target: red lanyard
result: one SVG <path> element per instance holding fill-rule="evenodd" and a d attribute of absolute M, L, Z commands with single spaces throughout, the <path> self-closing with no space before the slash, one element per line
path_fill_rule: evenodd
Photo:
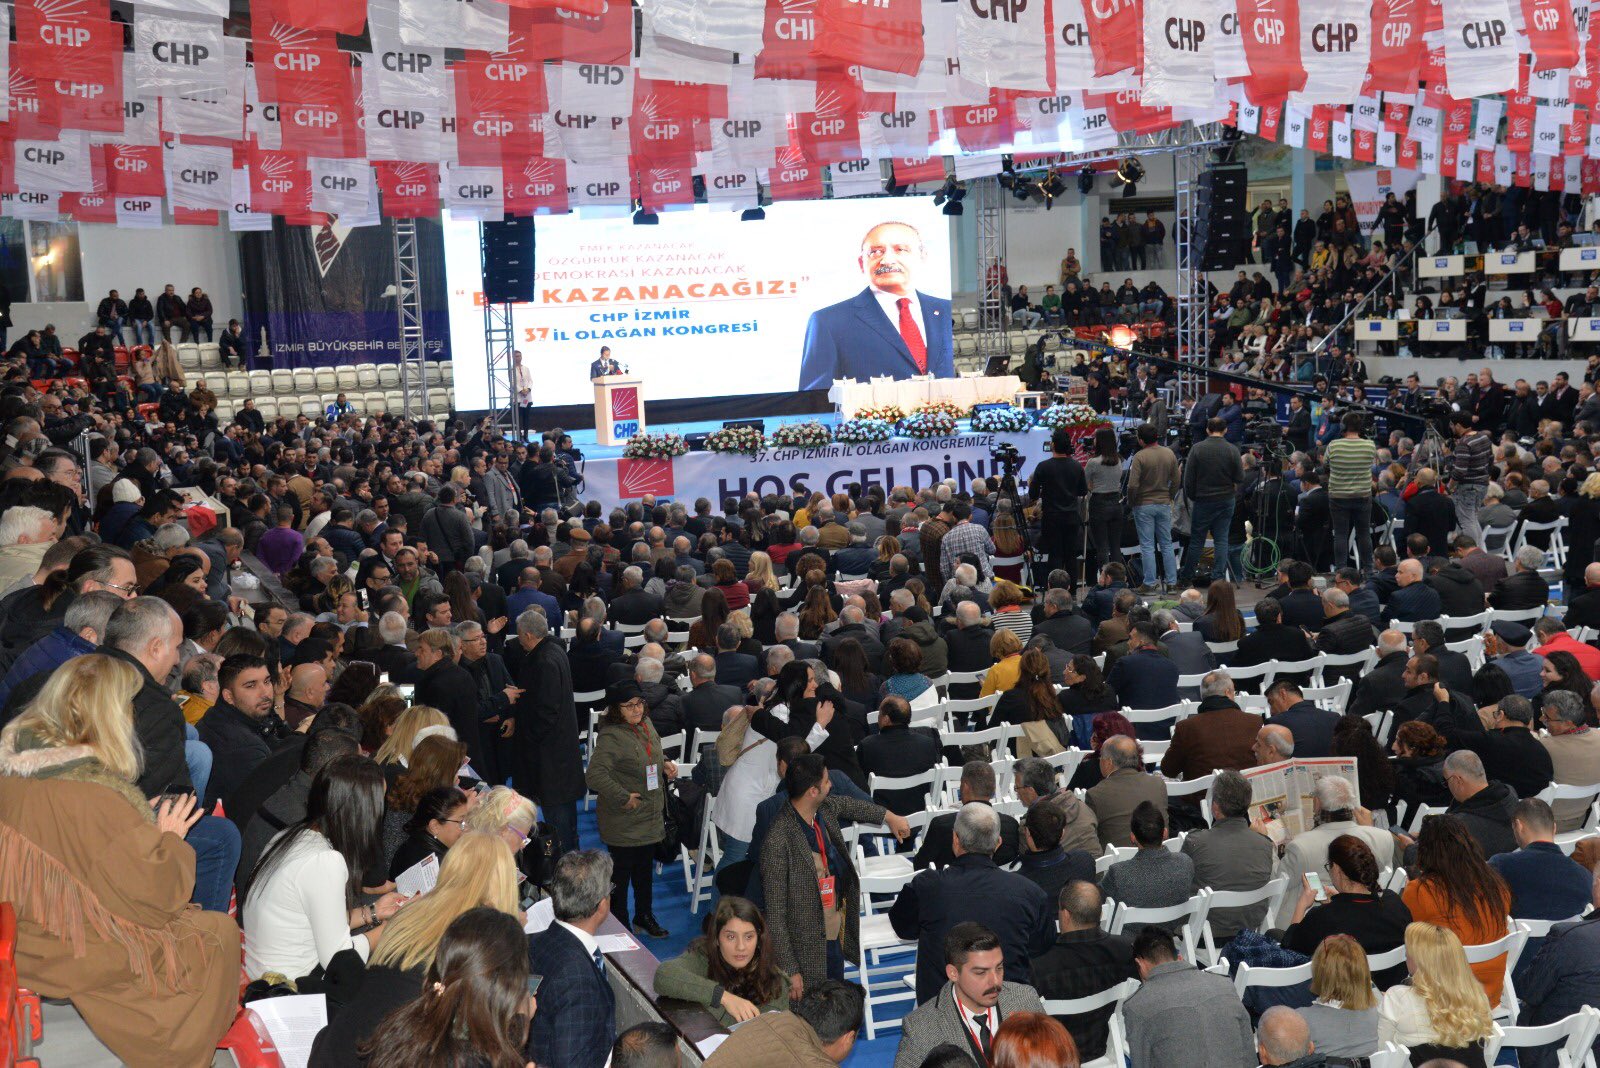
<path fill-rule="evenodd" d="M 971 1046 L 981 1054 L 983 1051 L 982 1041 L 974 1023 L 977 1014 L 971 1014 L 960 1004 L 959 997 L 953 994 L 953 998 L 956 1002 L 958 1013 L 963 1022 L 964 1028 L 971 1039 Z M 994 1009 L 989 1009 L 982 1015 L 986 1022 L 990 1019 Z M 991 1044 L 993 1040 L 994 1029 L 991 1029 Z M 991 1063 L 986 1059 L 986 1063 Z"/>
<path fill-rule="evenodd" d="M 633 725 L 632 729 L 638 739 L 645 749 L 647 762 L 653 760 L 653 746 L 649 739 L 649 732 L 643 729 L 638 725 Z"/>
<path fill-rule="evenodd" d="M 819 818 L 814 818 L 813 827 L 817 840 L 819 854 L 823 868 L 823 878 L 827 878 L 830 873 L 826 846 Z"/>

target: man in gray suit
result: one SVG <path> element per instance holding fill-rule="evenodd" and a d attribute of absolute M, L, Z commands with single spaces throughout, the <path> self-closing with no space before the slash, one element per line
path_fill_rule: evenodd
<path fill-rule="evenodd" d="M 1099 762 L 1102 780 L 1087 792 L 1085 801 L 1097 818 L 1099 841 L 1104 846 L 1124 847 L 1130 840 L 1132 814 L 1141 802 L 1149 801 L 1164 811 L 1167 806 L 1166 780 L 1145 771 L 1139 745 L 1135 740 L 1122 735 L 1113 735 L 1100 747 Z"/>
<path fill-rule="evenodd" d="M 1180 957 L 1172 934 L 1157 926 L 1142 928 L 1134 943 L 1134 958 L 1143 984 L 1124 1003 L 1123 1012 L 1132 1068 L 1170 1068 L 1175 1065 L 1200 1065 L 1242 1068 L 1256 1064 L 1255 1042 L 1248 1014 L 1228 978 L 1202 971 Z"/>
<path fill-rule="evenodd" d="M 1349 834 L 1359 838 L 1369 846 L 1380 869 L 1393 866 L 1397 861 L 1396 838 L 1388 831 L 1359 823 L 1356 819 L 1359 810 L 1357 788 L 1346 778 L 1328 775 L 1318 781 L 1314 789 L 1315 825 L 1290 842 L 1278 863 L 1277 873 L 1289 876 L 1289 889 L 1280 908 L 1276 925 L 1285 929 L 1291 924 L 1304 873 L 1313 872 L 1323 875 L 1328 859 L 1328 846 L 1340 835 Z"/>
<path fill-rule="evenodd" d="M 1216 669 L 1218 665 L 1216 657 L 1198 631 L 1180 632 L 1175 614 L 1168 610 L 1161 610 L 1152 615 L 1152 621 L 1160 635 L 1160 648 L 1178 669 L 1179 675 L 1200 675 Z M 1198 686 L 1180 688 L 1179 697 L 1185 699 L 1196 699 L 1200 696 Z"/>
<path fill-rule="evenodd" d="M 933 1048 L 951 1043 L 969 1052 L 977 1064 L 991 1064 L 991 1042 L 1004 1018 L 1015 1012 L 1044 1013 L 1043 1003 L 1032 987 L 1004 981 L 1004 954 L 998 937 L 981 923 L 965 922 L 953 926 L 944 940 L 945 973 L 948 981 L 933 999 L 925 1002 L 905 1017 L 893 1068 L 918 1068 Z"/>
<path fill-rule="evenodd" d="M 1253 795 L 1252 785 L 1238 771 L 1228 770 L 1217 773 L 1211 792 L 1212 826 L 1207 830 L 1192 832 L 1185 839 L 1182 851 L 1194 861 L 1193 891 L 1205 887 L 1219 891 L 1244 892 L 1258 890 L 1273 878 L 1275 851 L 1271 840 L 1251 827 L 1247 818 Z M 1241 908 L 1218 908 L 1210 911 L 1208 921 L 1218 948 L 1233 938 L 1240 930 L 1257 927 L 1265 917 L 1270 903 L 1265 902 Z"/>

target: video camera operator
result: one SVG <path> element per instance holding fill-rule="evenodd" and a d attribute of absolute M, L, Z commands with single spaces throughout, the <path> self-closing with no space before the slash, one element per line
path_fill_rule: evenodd
<path fill-rule="evenodd" d="M 1051 437 L 1051 457 L 1037 465 L 1029 482 L 1028 497 L 1030 502 L 1042 502 L 1040 550 L 1048 557 L 1050 569 L 1060 569 L 1077 578 L 1078 549 L 1083 537 L 1082 506 L 1088 492 L 1087 480 L 1083 468 L 1074 456 L 1073 442 L 1067 431 L 1058 428 Z"/>

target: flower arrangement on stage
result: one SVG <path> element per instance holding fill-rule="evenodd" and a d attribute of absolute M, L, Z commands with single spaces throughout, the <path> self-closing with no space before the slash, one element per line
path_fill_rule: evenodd
<path fill-rule="evenodd" d="M 1037 425 L 1053 429 L 1069 429 L 1095 427 L 1109 424 L 1108 419 L 1087 405 L 1081 404 L 1058 404 L 1044 410 L 1038 416 Z"/>
<path fill-rule="evenodd" d="M 930 438 L 954 435 L 957 430 L 957 418 L 948 409 L 953 406 L 945 405 L 936 409 L 931 404 L 906 421 L 901 428 L 903 435 L 914 438 Z"/>
<path fill-rule="evenodd" d="M 762 431 L 750 426 L 725 427 L 710 433 L 706 440 L 706 446 L 709 451 L 728 454 L 757 454 L 765 450 L 767 446 L 766 439 Z"/>
<path fill-rule="evenodd" d="M 974 410 L 971 416 L 970 425 L 973 431 L 1004 433 L 1025 432 L 1033 427 L 1033 419 L 1028 412 L 1020 408 L 1008 406 L 1004 408 L 986 408 L 982 411 Z"/>
<path fill-rule="evenodd" d="M 834 442 L 850 444 L 860 444 L 882 442 L 893 436 L 896 423 L 900 420 L 891 421 L 881 418 L 864 418 L 859 416 L 841 423 L 833 431 Z"/>
<path fill-rule="evenodd" d="M 968 414 L 966 409 L 950 401 L 934 401 L 917 407 L 914 411 L 915 415 L 939 414 L 948 415 L 951 420 L 959 420 Z"/>
<path fill-rule="evenodd" d="M 651 459 L 670 458 L 684 455 L 689 451 L 686 443 L 680 435 L 668 433 L 660 434 L 651 434 L 647 433 L 633 436 L 627 441 L 624 452 L 624 457 L 636 459 Z"/>
<path fill-rule="evenodd" d="M 892 426 L 899 423 L 905 419 L 907 414 L 903 408 L 894 404 L 887 404 L 860 408 L 854 413 L 853 420 L 882 421 Z"/>
<path fill-rule="evenodd" d="M 816 449 L 829 445 L 833 440 L 831 432 L 826 426 L 814 421 L 780 425 L 772 435 L 770 441 L 772 447 Z"/>

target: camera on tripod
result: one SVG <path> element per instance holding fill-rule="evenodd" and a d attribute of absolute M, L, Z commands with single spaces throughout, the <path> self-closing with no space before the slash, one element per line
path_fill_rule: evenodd
<path fill-rule="evenodd" d="M 991 458 L 997 466 L 999 475 L 1003 479 L 1014 479 L 1020 471 L 1024 463 L 1023 457 L 1017 447 L 1009 442 L 999 442 L 991 448 Z"/>

